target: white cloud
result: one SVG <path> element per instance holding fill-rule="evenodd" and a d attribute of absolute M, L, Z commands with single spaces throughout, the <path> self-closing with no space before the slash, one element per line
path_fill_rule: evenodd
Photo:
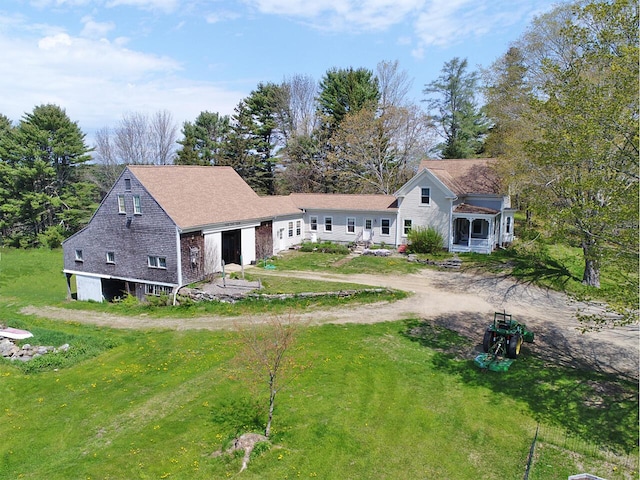
<path fill-rule="evenodd" d="M 422 8 L 426 0 L 374 0 L 365 2 L 356 0 L 245 0 L 245 2 L 262 13 L 278 15 L 301 19 L 319 29 L 344 31 L 383 30 L 401 22 L 414 12 Z"/>
<path fill-rule="evenodd" d="M 228 90 L 209 82 L 192 81 L 181 77 L 182 65 L 172 58 L 144 53 L 125 48 L 126 39 L 121 38 L 116 41 L 80 37 L 61 32 L 25 37 L 24 32 L 34 27 L 14 25 L 20 31 L 23 38 L 0 31 L 0 71 L 15 73 L 0 76 L 0 91 L 5 92 L 1 113 L 16 121 L 35 106 L 46 103 L 54 103 L 66 109 L 71 119 L 78 122 L 83 130 L 89 133 L 101 127 L 111 125 L 126 111 L 136 111 L 151 113 L 163 109 L 171 110 L 177 123 L 194 119 L 203 110 L 208 109 L 230 114 L 237 103 L 247 93 Z M 51 27 L 43 27 L 38 30 L 49 32 Z"/>
<path fill-rule="evenodd" d="M 213 24 L 224 21 L 233 20 L 240 18 L 240 15 L 234 12 L 228 11 L 216 11 L 218 12 L 213 12 L 206 15 L 205 19 L 207 23 Z"/>
<path fill-rule="evenodd" d="M 38 8 L 55 7 L 72 6 L 80 6 L 90 4 L 95 0 L 31 0 L 30 4 Z"/>
<path fill-rule="evenodd" d="M 170 13 L 176 11 L 182 0 L 109 0 L 105 3 L 107 7 L 130 6 L 146 10 L 158 10 L 166 13 Z"/>
<path fill-rule="evenodd" d="M 91 16 L 86 16 L 82 18 L 82 22 L 84 25 L 83 29 L 80 35 L 83 37 L 94 38 L 105 38 L 109 31 L 115 29 L 115 24 L 112 22 L 100 22 L 94 21 Z"/>

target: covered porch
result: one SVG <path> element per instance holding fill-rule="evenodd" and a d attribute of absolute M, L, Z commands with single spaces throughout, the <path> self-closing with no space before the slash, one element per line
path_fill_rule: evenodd
<path fill-rule="evenodd" d="M 464 204 L 459 204 L 454 209 L 452 216 L 452 231 L 450 237 L 449 252 L 465 253 L 472 252 L 477 253 L 490 254 L 499 242 L 500 218 L 500 212 L 488 208 L 475 206 Z"/>

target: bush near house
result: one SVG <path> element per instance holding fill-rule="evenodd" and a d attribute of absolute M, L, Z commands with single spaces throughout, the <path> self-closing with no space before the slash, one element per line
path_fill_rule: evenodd
<path fill-rule="evenodd" d="M 329 241 L 325 241 L 321 242 L 303 242 L 301 245 L 300 250 L 304 252 L 319 252 L 323 253 L 344 254 L 348 254 L 349 250 L 347 246 L 339 244 L 334 243 Z"/>
<path fill-rule="evenodd" d="M 441 233 L 433 227 L 416 227 L 411 229 L 408 234 L 408 253 L 424 253 L 431 254 L 439 252 L 443 249 L 444 239 Z"/>

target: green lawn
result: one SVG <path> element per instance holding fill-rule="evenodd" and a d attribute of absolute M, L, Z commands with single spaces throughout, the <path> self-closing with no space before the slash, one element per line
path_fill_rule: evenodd
<path fill-rule="evenodd" d="M 255 454 L 243 478 L 470 479 L 521 479 L 538 422 L 542 426 L 530 480 L 562 479 L 585 470 L 608 479 L 637 478 L 638 410 L 638 385 L 610 376 L 557 366 L 527 350 L 506 374 L 479 371 L 468 357 L 475 344 L 451 331 L 409 320 L 371 325 L 327 325 L 303 329 L 292 354 L 300 372 L 277 397 L 272 447 Z M 31 344 L 70 343 L 77 351 L 33 366 L 0 361 L 0 438 L 0 479 L 117 479 L 146 478 L 203 479 L 235 477 L 241 466 L 240 456 L 211 457 L 211 453 L 224 447 L 236 434 L 262 429 L 266 397 L 247 388 L 249 379 L 234 358 L 241 348 L 235 332 L 173 331 L 123 331 L 24 317 L 17 312 L 23 304 L 61 303 L 66 291 L 59 263 L 60 252 L 33 251 L 29 252 L 4 251 L 0 260 L 0 316 L 35 332 Z M 618 461 L 605 460 L 588 440 L 596 438 L 621 455 Z M 30 285 L 39 282 L 42 291 Z"/>

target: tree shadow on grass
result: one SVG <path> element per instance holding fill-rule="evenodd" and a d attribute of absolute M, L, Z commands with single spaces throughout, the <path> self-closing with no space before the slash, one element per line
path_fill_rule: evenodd
<path fill-rule="evenodd" d="M 574 351 L 562 335 L 553 335 L 541 345 L 523 344 L 521 355 L 506 372 L 499 373 L 479 369 L 472 360 L 481 350 L 482 334 L 488 323 L 485 319 L 484 328 L 469 327 L 468 331 L 461 332 L 458 325 L 469 324 L 469 318 L 464 314 L 464 318 L 440 317 L 430 321 L 408 320 L 400 333 L 407 338 L 435 351 L 432 360 L 433 368 L 456 376 L 469 385 L 488 388 L 498 396 L 506 396 L 526 403 L 536 420 L 563 428 L 570 434 L 609 448 L 620 453 L 628 453 L 638 448 L 638 383 L 615 374 L 601 371 L 582 356 Z M 477 324 L 477 319 L 472 319 L 471 324 Z M 450 327 L 457 324 L 457 330 Z"/>
<path fill-rule="evenodd" d="M 476 271 L 480 264 L 481 268 L 494 272 L 498 278 L 508 278 L 515 280 L 514 289 L 521 285 L 533 285 L 551 287 L 563 292 L 570 281 L 578 282 L 582 281 L 572 273 L 565 263 L 550 256 L 543 250 L 508 249 L 496 252 L 490 256 L 476 257 L 481 259 L 481 263 L 475 263 L 469 268 Z"/>

